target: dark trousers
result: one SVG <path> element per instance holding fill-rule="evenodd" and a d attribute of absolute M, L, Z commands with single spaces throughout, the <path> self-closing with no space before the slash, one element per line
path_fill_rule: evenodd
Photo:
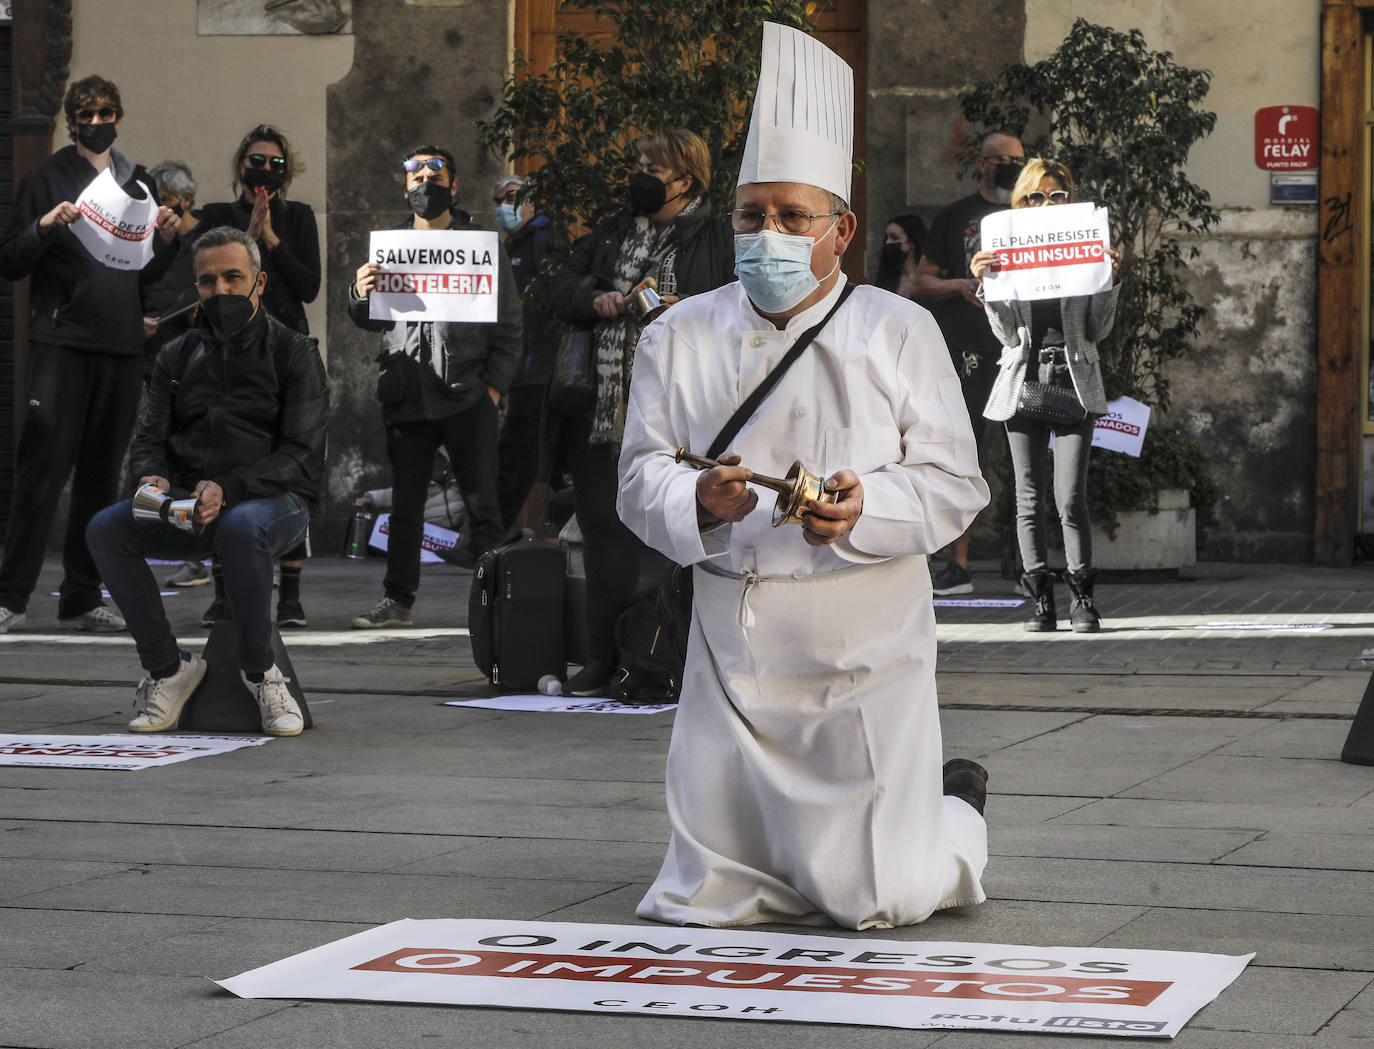
<path fill-rule="evenodd" d="M 1070 571 L 1081 572 L 1092 567 L 1092 537 L 1087 496 L 1087 477 L 1094 423 L 1091 417 L 1075 425 L 1060 426 L 1016 415 L 1005 423 L 1015 479 L 1017 537 L 1023 564 L 1028 573 L 1047 568 L 1046 514 L 1049 435 L 1054 434 L 1053 469 L 1054 497 L 1061 523 L 1067 566 Z"/>
<path fill-rule="evenodd" d="M 147 556 L 199 561 L 211 552 L 222 565 L 226 599 L 238 627 L 240 667 L 247 673 L 263 673 L 273 665 L 271 606 L 273 561 L 302 540 L 309 524 L 308 508 L 298 496 L 288 493 L 269 498 L 247 500 L 231 507 L 200 534 L 186 533 L 160 521 L 134 520 L 131 499 L 106 507 L 92 518 L 87 533 L 91 551 L 135 641 L 142 666 L 151 672 L 174 665 L 179 657 L 178 644 L 170 627 Z M 190 493 L 176 488 L 171 495 L 181 499 Z"/>
<path fill-rule="evenodd" d="M 498 489 L 500 513 L 506 524 L 511 524 L 519 513 L 538 474 L 542 439 L 541 419 L 545 390 L 544 386 L 523 386 L 512 388 L 507 395 L 506 417 L 501 432 L 498 453 L 499 464 Z"/>
<path fill-rule="evenodd" d="M 472 408 L 440 419 L 392 424 L 387 427 L 387 450 L 392 469 L 393 500 L 383 593 L 408 609 L 413 605 L 420 580 L 420 555 L 425 505 L 436 452 L 441 443 L 447 451 L 453 472 L 465 505 L 473 542 L 474 555 L 500 544 L 504 534 L 497 498 L 497 410 L 485 392 Z"/>
<path fill-rule="evenodd" d="M 634 598 L 642 560 L 649 548 L 622 523 L 616 511 L 616 497 L 618 489 L 618 451 L 612 444 L 587 444 L 573 459 L 572 472 L 576 512 L 584 543 L 584 560 L 587 582 L 588 662 L 615 665 L 614 629 L 617 619 Z"/>
<path fill-rule="evenodd" d="M 101 603 L 101 574 L 87 547 L 85 532 L 91 517 L 118 497 L 119 476 L 139 403 L 143 360 L 141 354 L 115 355 L 34 343 L 26 359 L 25 399 L 28 405 L 17 448 L 17 471 L 0 575 L 0 607 L 23 613 L 38 579 L 60 496 L 70 474 L 73 484 L 63 548 L 63 578 L 59 589 L 58 616 L 65 619 L 80 616 Z"/>

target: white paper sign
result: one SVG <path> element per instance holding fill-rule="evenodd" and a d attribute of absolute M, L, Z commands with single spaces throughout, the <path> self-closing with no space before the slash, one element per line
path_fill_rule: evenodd
<path fill-rule="evenodd" d="M 1111 287 L 1110 238 L 1107 209 L 1089 203 L 999 210 L 984 217 L 981 224 L 981 248 L 997 254 L 997 264 L 983 275 L 984 297 L 990 301 L 1019 300 L 1023 301 L 1091 294 Z"/>
<path fill-rule="evenodd" d="M 115 180 L 110 168 L 106 168 L 86 188 L 75 203 L 82 216 L 68 227 L 96 260 L 111 268 L 140 270 L 152 259 L 154 248 L 155 222 L 159 205 L 151 195 L 142 200 L 136 200 L 123 190 Z"/>
<path fill-rule="evenodd" d="M 597 1013 L 766 1020 L 907 1028 L 970 1029 L 1169 1038 L 1234 980 L 1252 957 L 1164 951 L 856 939 L 772 932 L 513 921 L 437 919 L 396 921 L 218 983 L 243 998 L 360 1000 L 586 1011 Z"/>
<path fill-rule="evenodd" d="M 371 319 L 398 321 L 446 321 L 492 323 L 497 320 L 498 256 L 498 234 L 487 231 L 392 230 L 371 232 L 368 259 L 382 268 L 370 297 L 369 314 Z"/>
<path fill-rule="evenodd" d="M 272 737 L 249 737 L 147 734 L 67 735 L 0 735 L 0 765 L 35 766 L 130 771 L 171 764 L 267 743 Z"/>
<path fill-rule="evenodd" d="M 443 705 L 524 712 L 598 714 L 653 714 L 676 709 L 676 704 L 637 704 L 605 699 L 553 696 L 538 694 L 509 695 L 473 700 L 446 701 Z"/>
<path fill-rule="evenodd" d="M 1096 421 L 1091 445 L 1135 457 L 1140 457 L 1151 413 L 1151 407 L 1127 396 L 1108 402 L 1107 414 Z"/>
<path fill-rule="evenodd" d="M 441 563 L 445 559 L 439 554 L 452 552 L 460 538 L 459 533 L 425 521 L 422 527 L 420 563 Z M 388 550 L 391 513 L 382 513 L 377 516 L 369 541 L 369 546 L 380 551 Z"/>

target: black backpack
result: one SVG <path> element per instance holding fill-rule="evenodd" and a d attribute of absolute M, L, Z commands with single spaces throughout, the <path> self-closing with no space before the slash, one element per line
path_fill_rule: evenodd
<path fill-rule="evenodd" d="M 614 632 L 619 664 L 608 688 L 609 698 L 630 703 L 676 703 L 679 697 L 691 623 L 692 597 L 692 572 L 675 564 L 670 566 L 661 585 L 638 596 L 617 620 Z"/>

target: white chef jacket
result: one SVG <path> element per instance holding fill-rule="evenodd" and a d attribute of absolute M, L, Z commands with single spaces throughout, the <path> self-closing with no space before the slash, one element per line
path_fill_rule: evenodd
<path fill-rule="evenodd" d="M 923 307 L 870 286 L 857 287 L 730 445 L 754 471 L 782 477 L 795 459 L 823 478 L 845 467 L 860 475 L 864 509 L 854 528 L 834 544 L 811 548 L 795 525 L 771 526 L 774 493 L 761 489 L 759 506 L 743 521 L 702 531 L 696 526 L 696 470 L 673 461 L 678 446 L 702 455 L 728 418 L 804 331 L 818 323 L 837 301 L 841 285 L 779 330 L 757 313 L 738 283 L 677 303 L 645 330 L 637 349 L 620 468 L 619 514 L 631 531 L 678 563 L 697 564 L 692 631 L 666 774 L 672 839 L 663 869 L 639 908 L 640 916 L 703 925 L 835 921 L 856 929 L 911 924 L 940 908 L 981 902 L 987 827 L 972 807 L 941 792 L 941 750 L 934 680 L 935 628 L 925 556 L 961 535 L 988 497 L 959 383 L 938 327 Z"/>

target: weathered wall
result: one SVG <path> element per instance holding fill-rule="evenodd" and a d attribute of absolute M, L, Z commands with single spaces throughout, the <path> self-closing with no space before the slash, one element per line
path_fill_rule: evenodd
<path fill-rule="evenodd" d="M 199 203 L 231 199 L 230 161 L 242 135 L 259 123 L 273 123 L 285 132 L 306 168 L 290 189 L 291 198 L 310 204 L 319 220 L 323 245 L 328 223 L 325 142 L 325 87 L 349 69 L 353 48 L 352 36 L 197 36 L 196 3 L 185 0 L 75 0 L 73 7 L 73 52 L 70 66 L 74 79 L 97 72 L 119 84 L 126 114 L 119 133 L 118 148 L 148 167 L 164 159 L 186 160 L 199 181 Z M 311 330 L 324 341 L 326 287 L 307 311 Z M 60 121 L 53 145 L 66 146 L 70 140 Z"/>
<path fill-rule="evenodd" d="M 354 67 L 328 90 L 330 234 L 328 244 L 328 329 L 331 346 L 331 383 L 336 405 L 330 433 L 330 477 L 325 512 L 318 518 L 317 543 L 330 550 L 341 548 L 344 524 L 357 492 L 389 483 L 380 410 L 374 395 L 378 336 L 357 330 L 347 316 L 347 287 L 365 257 L 368 232 L 396 225 L 408 216 L 400 164 L 405 153 L 419 144 L 439 144 L 456 155 L 463 205 L 490 228 L 495 216 L 489 190 L 502 168 L 478 146 L 474 123 L 494 112 L 507 71 L 510 48 L 510 5 L 492 0 L 368 0 L 354 5 Z"/>

